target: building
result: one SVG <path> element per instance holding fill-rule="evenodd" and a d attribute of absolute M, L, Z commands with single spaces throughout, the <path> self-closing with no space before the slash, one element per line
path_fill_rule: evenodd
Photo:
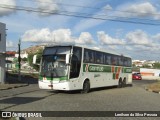
<path fill-rule="evenodd" d="M 5 60 L 6 46 L 6 25 L 4 23 L 0 23 L 0 83 L 4 83 L 5 81 Z"/>
<path fill-rule="evenodd" d="M 25 50 L 24 52 L 21 52 L 20 55 L 21 58 L 28 58 L 28 54 Z M 19 56 L 18 52 L 16 55 L 15 53 L 15 57 L 18 58 Z"/>

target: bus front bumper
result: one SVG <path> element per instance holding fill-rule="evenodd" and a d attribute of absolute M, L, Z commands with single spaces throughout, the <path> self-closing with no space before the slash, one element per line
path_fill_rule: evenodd
<path fill-rule="evenodd" d="M 66 82 L 62 82 L 56 81 L 58 82 L 44 81 L 40 81 L 38 82 L 39 84 L 39 88 L 41 89 L 45 89 L 58 90 L 68 90 L 66 91 L 70 90 L 70 86 L 69 82 L 65 81 Z"/>

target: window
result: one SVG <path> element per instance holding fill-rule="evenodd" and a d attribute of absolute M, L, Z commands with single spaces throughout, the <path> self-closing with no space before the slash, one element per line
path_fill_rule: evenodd
<path fill-rule="evenodd" d="M 113 55 L 112 55 L 111 59 L 112 65 L 117 65 L 117 60 L 118 62 L 117 57 L 118 56 Z"/>
<path fill-rule="evenodd" d="M 123 58 L 125 57 L 122 56 L 118 56 L 118 62 L 119 66 L 123 66 Z"/>
<path fill-rule="evenodd" d="M 94 51 L 86 49 L 84 49 L 84 62 L 87 63 L 94 63 L 95 59 L 94 58 Z"/>
<path fill-rule="evenodd" d="M 123 64 L 124 66 L 128 66 L 128 62 L 126 57 L 125 56 Z"/>
<path fill-rule="evenodd" d="M 77 78 L 79 76 L 81 64 L 82 52 L 82 48 L 76 47 L 74 47 L 73 50 L 73 54 L 71 60 L 70 76 L 70 78 Z"/>
<path fill-rule="evenodd" d="M 111 63 L 111 55 L 109 54 L 104 54 L 104 63 L 108 65 L 112 64 Z"/>
<path fill-rule="evenodd" d="M 77 57 L 78 61 L 81 61 L 82 55 L 82 48 L 76 47 L 74 47 L 73 50 L 73 55 L 75 55 Z"/>
<path fill-rule="evenodd" d="M 127 58 L 127 66 L 130 67 L 131 67 L 132 63 L 131 62 L 131 58 Z"/>
<path fill-rule="evenodd" d="M 95 62 L 99 64 L 103 64 L 103 53 L 101 52 L 96 52 L 95 58 Z"/>

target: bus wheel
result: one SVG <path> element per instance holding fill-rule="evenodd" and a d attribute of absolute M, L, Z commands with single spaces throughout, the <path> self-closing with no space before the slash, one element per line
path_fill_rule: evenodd
<path fill-rule="evenodd" d="M 90 84 L 88 80 L 86 80 L 83 85 L 83 91 L 82 89 L 81 93 L 88 93 L 90 89 Z"/>
<path fill-rule="evenodd" d="M 126 77 L 125 79 L 124 77 L 122 86 L 125 87 L 126 87 Z"/>
<path fill-rule="evenodd" d="M 122 88 L 123 87 L 123 83 L 121 78 L 119 79 L 118 88 Z"/>

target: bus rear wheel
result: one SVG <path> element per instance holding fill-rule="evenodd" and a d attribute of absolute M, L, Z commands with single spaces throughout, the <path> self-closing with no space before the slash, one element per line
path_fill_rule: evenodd
<path fill-rule="evenodd" d="M 118 84 L 118 88 L 122 88 L 123 86 L 123 82 L 121 78 L 120 77 Z"/>
<path fill-rule="evenodd" d="M 88 80 L 86 80 L 83 85 L 83 91 L 82 89 L 81 93 L 88 93 L 90 89 L 90 84 Z"/>
<path fill-rule="evenodd" d="M 126 87 L 126 77 L 125 79 L 124 77 L 122 86 L 125 87 Z"/>

